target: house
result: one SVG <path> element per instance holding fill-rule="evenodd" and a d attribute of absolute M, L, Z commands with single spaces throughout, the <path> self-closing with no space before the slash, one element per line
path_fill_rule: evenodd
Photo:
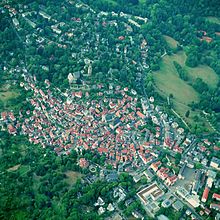
<path fill-rule="evenodd" d="M 209 193 L 209 188 L 207 187 L 205 187 L 202 197 L 202 200 L 201 201 L 205 203 L 207 201 Z"/>
<path fill-rule="evenodd" d="M 165 179 L 165 184 L 169 186 L 173 185 L 177 180 L 177 176 L 175 175 L 171 176 L 168 176 L 166 180 Z"/>
<path fill-rule="evenodd" d="M 117 172 L 112 172 L 109 174 L 107 174 L 106 178 L 107 182 L 116 182 L 118 180 L 118 176 Z"/>
<path fill-rule="evenodd" d="M 137 219 L 143 220 L 144 218 L 139 212 L 135 211 L 134 212 L 133 210 L 132 215 Z"/>
<path fill-rule="evenodd" d="M 107 208 L 108 212 L 109 210 L 110 212 L 115 210 L 115 209 L 111 203 L 109 203 Z"/>
<path fill-rule="evenodd" d="M 212 198 L 218 200 L 216 201 L 220 201 L 220 194 L 214 193 L 212 197 Z"/>
<path fill-rule="evenodd" d="M 143 120 L 145 117 L 145 115 L 139 111 L 136 112 L 136 113 L 138 117 L 142 118 Z"/>
<path fill-rule="evenodd" d="M 151 164 L 150 168 L 152 168 L 154 172 L 156 172 L 161 164 L 163 164 L 159 161 L 156 162 Z"/>
<path fill-rule="evenodd" d="M 19 22 L 17 18 L 13 18 L 12 20 L 14 25 L 16 26 L 14 27 L 18 27 L 19 26 Z"/>
<path fill-rule="evenodd" d="M 199 197 L 198 195 L 189 195 L 185 198 L 188 203 L 195 208 L 196 208 L 200 206 L 200 202 Z"/>
<path fill-rule="evenodd" d="M 15 134 L 16 132 L 16 130 L 11 123 L 10 125 L 9 123 L 8 128 L 8 132 L 11 134 Z"/>
<path fill-rule="evenodd" d="M 113 192 L 113 196 L 114 198 L 118 198 L 118 202 L 123 201 L 125 200 L 126 196 L 126 194 L 123 188 L 119 187 L 115 187 L 117 188 L 114 188 Z"/>
<path fill-rule="evenodd" d="M 63 32 L 61 30 L 56 27 L 58 26 L 52 25 L 51 28 L 55 33 L 60 34 Z"/>
<path fill-rule="evenodd" d="M 100 197 L 98 197 L 98 199 L 96 203 L 95 202 L 94 206 L 101 206 L 105 205 L 105 204 L 104 200 Z"/>
<path fill-rule="evenodd" d="M 215 217 L 215 220 L 220 220 L 220 213 L 217 213 Z"/>
<path fill-rule="evenodd" d="M 44 18 L 50 20 L 51 18 L 51 16 L 47 14 L 43 11 L 41 11 L 43 10 L 39 11 L 39 15 L 40 15 Z"/>
<path fill-rule="evenodd" d="M 82 168 L 87 168 L 89 166 L 89 162 L 84 158 L 80 158 L 79 162 L 79 166 Z"/>
<path fill-rule="evenodd" d="M 141 179 L 142 175 L 138 174 L 137 174 L 133 176 L 133 179 L 135 183 L 139 182 Z"/>
<path fill-rule="evenodd" d="M 101 215 L 104 213 L 105 213 L 105 208 L 101 207 L 98 209 L 98 214 Z"/>
<path fill-rule="evenodd" d="M 210 205 L 211 210 L 212 209 L 214 209 L 219 212 L 220 210 L 220 204 L 212 203 Z"/>

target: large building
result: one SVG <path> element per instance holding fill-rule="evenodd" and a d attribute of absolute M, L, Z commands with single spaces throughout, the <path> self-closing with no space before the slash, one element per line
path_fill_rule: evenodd
<path fill-rule="evenodd" d="M 154 183 L 143 189 L 137 193 L 138 197 L 139 197 L 142 203 L 146 205 L 148 202 L 148 198 L 150 198 L 155 201 L 156 200 L 164 194 L 164 193 L 159 187 L 155 181 Z"/>

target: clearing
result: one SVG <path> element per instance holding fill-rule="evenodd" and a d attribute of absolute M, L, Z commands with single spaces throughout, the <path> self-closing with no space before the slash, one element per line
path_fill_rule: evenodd
<path fill-rule="evenodd" d="M 220 25 L 220 18 L 216 17 L 209 16 L 208 18 L 207 16 L 207 20 L 211 22 L 211 23 L 215 23 Z"/>
<path fill-rule="evenodd" d="M 4 85 L 0 87 L 0 100 L 4 102 L 8 101 L 10 99 L 18 97 L 19 94 L 14 90 L 12 89 L 10 85 L 6 84 L 4 84 Z"/>
<path fill-rule="evenodd" d="M 18 169 L 20 169 L 18 168 L 22 165 L 21 164 L 17 164 L 19 165 L 16 165 L 6 170 L 9 171 L 16 171 Z"/>
<path fill-rule="evenodd" d="M 163 36 L 170 48 L 175 49 L 177 47 L 178 43 L 178 41 L 177 41 L 173 38 L 169 36 L 165 35 L 163 35 Z"/>
<path fill-rule="evenodd" d="M 163 57 L 160 66 L 161 69 L 159 71 L 155 71 L 153 74 L 156 90 L 161 96 L 165 98 L 171 94 L 175 97 L 171 100 L 173 100 L 174 108 L 177 112 L 186 122 L 190 126 L 194 126 L 197 124 L 204 127 L 210 131 L 213 131 L 205 119 L 200 116 L 201 111 L 191 111 L 191 107 L 187 106 L 193 102 L 198 102 L 200 99 L 200 95 L 188 82 L 192 83 L 198 76 L 212 88 L 216 87 L 219 79 L 217 75 L 211 68 L 207 66 L 201 65 L 195 68 L 192 68 L 185 66 L 186 55 L 184 51 L 179 52 L 179 53 L 169 56 L 168 55 Z M 182 80 L 179 76 L 173 64 L 173 60 L 174 61 L 178 62 L 183 68 L 187 70 L 189 78 L 189 82 Z M 190 115 L 187 119 L 185 116 L 185 113 L 190 109 Z"/>
<path fill-rule="evenodd" d="M 160 64 L 161 69 L 153 73 L 155 84 L 159 91 L 159 93 L 163 94 L 163 96 L 169 96 L 171 93 L 177 101 L 187 105 L 194 101 L 195 102 L 199 101 L 199 94 L 186 82 L 179 78 L 179 76 L 173 64 L 174 59 L 175 61 L 179 62 L 180 64 L 183 59 L 185 55 L 185 54 L 181 52 L 175 55 L 162 57 L 164 58 L 163 59 L 161 65 Z"/>
<path fill-rule="evenodd" d="M 82 177 L 83 175 L 81 173 L 73 171 L 66 171 L 65 173 L 67 177 L 66 182 L 70 185 L 74 185 L 72 184 L 76 183 L 77 179 L 83 178 Z"/>
<path fill-rule="evenodd" d="M 195 78 L 200 78 L 211 88 L 216 88 L 219 80 L 219 78 L 218 76 L 213 69 L 208 66 L 204 65 L 199 65 L 198 67 L 192 68 L 188 67 L 184 67 L 187 71 L 189 75 L 190 80 L 193 81 L 197 79 Z"/>

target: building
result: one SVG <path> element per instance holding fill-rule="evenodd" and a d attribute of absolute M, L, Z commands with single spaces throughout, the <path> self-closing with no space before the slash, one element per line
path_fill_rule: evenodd
<path fill-rule="evenodd" d="M 105 213 L 105 208 L 101 207 L 98 209 L 98 214 L 101 215 L 104 213 Z"/>
<path fill-rule="evenodd" d="M 79 162 L 79 166 L 82 168 L 87 168 L 89 166 L 89 162 L 84 158 L 80 158 Z"/>
<path fill-rule="evenodd" d="M 218 200 L 216 201 L 220 201 L 220 194 L 214 193 L 212 197 L 212 198 Z"/>
<path fill-rule="evenodd" d="M 141 201 L 144 205 L 148 204 L 149 197 L 150 198 L 154 201 L 156 200 L 164 194 L 164 193 L 159 187 L 155 181 L 154 183 L 153 183 L 147 187 L 146 187 L 137 193 L 137 195 L 140 199 Z"/>
<path fill-rule="evenodd" d="M 18 27 L 19 26 L 19 22 L 17 18 L 13 18 L 12 20 L 14 25 L 16 26 L 14 27 Z"/>
<path fill-rule="evenodd" d="M 98 197 L 98 199 L 96 203 L 95 202 L 94 206 L 101 206 L 105 205 L 105 204 L 104 200 L 100 197 Z"/>
<path fill-rule="evenodd" d="M 215 216 L 215 220 L 220 220 L 220 213 L 216 213 L 218 214 Z"/>
<path fill-rule="evenodd" d="M 188 195 L 186 198 L 186 200 L 189 204 L 195 208 L 199 207 L 200 206 L 200 202 L 199 197 L 198 195 Z"/>
<path fill-rule="evenodd" d="M 212 203 L 211 202 L 210 207 L 211 209 L 215 209 L 216 211 L 220 211 L 220 204 Z"/>
<path fill-rule="evenodd" d="M 182 210 L 184 206 L 182 202 L 178 200 L 174 203 L 173 203 L 172 207 L 177 211 L 181 211 Z"/>
<path fill-rule="evenodd" d="M 215 157 L 213 157 L 211 161 L 210 166 L 217 169 L 220 169 L 220 159 L 219 159 Z"/>
<path fill-rule="evenodd" d="M 111 203 L 110 202 L 107 208 L 108 212 L 109 210 L 110 212 L 115 210 L 115 209 Z"/>
<path fill-rule="evenodd" d="M 167 177 L 166 181 L 165 179 L 165 184 L 168 186 L 170 186 L 174 184 L 177 180 L 177 176 L 175 175 Z"/>
<path fill-rule="evenodd" d="M 44 18 L 50 20 L 51 18 L 51 16 L 47 14 L 43 11 L 39 11 L 39 15 L 40 15 Z"/>
<path fill-rule="evenodd" d="M 195 195 L 198 193 L 200 186 L 201 171 L 200 170 L 198 171 L 197 172 L 195 176 L 195 181 L 193 183 L 192 190 L 192 194 L 196 194 Z"/>
<path fill-rule="evenodd" d="M 107 174 L 106 178 L 107 182 L 116 182 L 118 180 L 118 176 L 117 172 L 113 172 L 115 171 L 112 172 L 108 174 Z"/>
<path fill-rule="evenodd" d="M 183 174 L 186 166 L 186 163 L 184 163 L 184 164 L 180 169 L 178 176 L 179 179 L 184 179 L 185 178 Z"/>
<path fill-rule="evenodd" d="M 162 215 L 160 215 L 156 218 L 159 220 L 168 220 L 170 219 L 166 216 L 161 214 Z"/>
<path fill-rule="evenodd" d="M 58 29 L 56 25 L 52 25 L 51 28 L 55 33 L 60 34 L 63 32 L 59 29 Z"/>
<path fill-rule="evenodd" d="M 207 200 L 209 193 L 209 188 L 207 187 L 205 187 L 202 197 L 202 200 L 201 201 L 205 203 Z"/>
<path fill-rule="evenodd" d="M 152 179 L 154 176 L 149 169 L 148 169 L 144 171 L 144 175 L 145 175 L 148 181 L 152 180 Z"/>
<path fill-rule="evenodd" d="M 178 187 L 177 192 L 178 195 L 185 199 L 189 194 L 189 193 L 186 189 L 182 187 Z"/>

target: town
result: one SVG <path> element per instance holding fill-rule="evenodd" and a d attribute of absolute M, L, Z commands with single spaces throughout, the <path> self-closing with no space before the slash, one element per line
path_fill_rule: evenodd
<path fill-rule="evenodd" d="M 107 181 L 116 181 L 120 172 L 129 172 L 133 177 L 134 182 L 137 183 L 144 177 L 150 185 L 140 190 L 137 195 L 149 215 L 153 216 L 160 209 L 160 201 L 162 201 L 161 206 L 166 208 L 172 205 L 175 210 L 180 211 L 185 204 L 189 207 L 186 213 L 197 219 L 195 208 L 201 207 L 199 218 L 208 214 L 213 210 L 219 210 L 219 204 L 214 200 L 219 200 L 220 194 L 212 193 L 212 203 L 207 208 L 206 203 L 211 189 L 219 188 L 220 180 L 216 178 L 217 172 L 220 168 L 220 160 L 215 157 L 209 159 L 208 155 L 213 151 L 219 151 L 219 147 L 206 139 L 199 142 L 194 136 L 185 133 L 183 128 L 165 113 L 161 111 L 159 106 L 154 104 L 154 98 L 140 98 L 135 90 L 110 84 L 106 89 L 101 83 L 95 86 L 93 93 L 69 90 L 63 93 L 57 88 L 52 88 L 49 81 L 45 80 L 44 88 L 38 86 L 36 78 L 24 75 L 24 81 L 19 84 L 24 90 L 32 92 L 33 97 L 28 100 L 34 109 L 23 112 L 21 110 L 17 119 L 12 112 L 1 112 L 1 127 L 13 135 L 24 134 L 28 136 L 31 143 L 40 145 L 44 148 L 50 148 L 59 155 L 63 154 L 68 155 L 73 148 L 80 154 L 82 149 L 106 156 L 105 162 L 99 173 L 94 175 L 93 180 L 104 175 L 103 171 L 110 165 L 117 171 L 106 175 Z M 88 167 L 90 162 L 83 157 L 79 161 L 80 166 L 84 168 Z M 103 214 L 106 210 L 100 205 L 99 213 Z M 179 161 L 175 159 L 178 154 L 180 155 Z M 134 211 L 134 216 L 141 215 Z M 160 156 L 165 155 L 165 159 Z M 201 168 L 196 167 L 200 164 Z"/>

